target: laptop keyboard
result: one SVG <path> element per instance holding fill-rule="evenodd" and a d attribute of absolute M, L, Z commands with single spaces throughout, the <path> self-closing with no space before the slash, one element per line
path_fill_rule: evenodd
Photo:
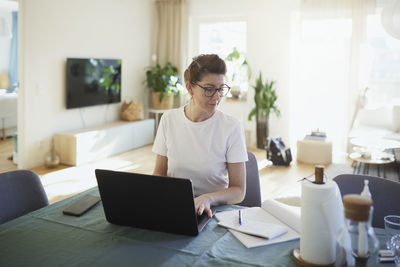
<path fill-rule="evenodd" d="M 208 219 L 208 214 L 204 212 L 203 213 L 202 215 L 197 215 L 197 223 L 200 224 L 203 222 L 203 221 Z"/>

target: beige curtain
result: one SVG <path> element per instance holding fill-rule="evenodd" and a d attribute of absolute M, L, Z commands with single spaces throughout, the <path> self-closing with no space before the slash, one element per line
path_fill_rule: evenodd
<path fill-rule="evenodd" d="M 153 38 L 152 57 L 153 63 L 163 65 L 169 62 L 178 68 L 179 72 L 183 72 L 183 63 L 185 59 L 186 51 L 187 12 L 186 12 L 187 0 L 155 0 L 154 27 Z"/>
<path fill-rule="evenodd" d="M 343 130 L 350 127 L 356 104 L 357 97 L 361 89 L 365 88 L 360 75 L 360 49 L 366 38 L 367 15 L 376 12 L 376 0 L 301 0 L 300 13 L 294 27 L 294 36 L 292 74 L 292 95 L 293 99 L 291 107 L 291 132 L 300 134 L 297 136 L 290 136 L 293 141 L 301 138 L 310 131 L 318 128 L 327 132 L 328 136 L 333 142 L 335 152 L 344 151 L 346 144 L 346 135 Z"/>

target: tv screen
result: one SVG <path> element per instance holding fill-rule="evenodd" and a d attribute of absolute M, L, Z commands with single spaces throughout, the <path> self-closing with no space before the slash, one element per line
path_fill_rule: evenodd
<path fill-rule="evenodd" d="M 112 103 L 116 103 L 121 101 L 121 59 L 106 59 L 84 58 L 67 58 L 66 96 L 66 105 L 67 109 Z"/>

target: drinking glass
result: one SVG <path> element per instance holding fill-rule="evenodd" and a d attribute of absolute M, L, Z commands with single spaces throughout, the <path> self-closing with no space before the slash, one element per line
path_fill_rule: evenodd
<path fill-rule="evenodd" d="M 397 234 L 391 237 L 390 243 L 391 249 L 394 255 L 396 267 L 400 267 L 400 234 Z"/>
<path fill-rule="evenodd" d="M 391 248 L 390 243 L 392 237 L 396 235 L 400 235 L 400 216 L 394 215 L 388 215 L 384 217 L 384 221 L 386 236 L 386 245 L 387 249 L 390 249 Z"/>

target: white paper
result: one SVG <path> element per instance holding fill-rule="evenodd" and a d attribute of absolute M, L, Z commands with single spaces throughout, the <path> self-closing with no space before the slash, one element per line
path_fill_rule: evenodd
<path fill-rule="evenodd" d="M 242 223 L 242 225 L 239 224 L 238 219 L 233 216 L 231 220 L 222 221 L 217 224 L 223 227 L 232 229 L 243 233 L 260 237 L 267 239 L 273 239 L 287 232 L 287 228 L 283 226 L 277 224 L 273 224 L 264 222 L 251 220 L 247 218 L 245 222 Z"/>
<path fill-rule="evenodd" d="M 230 229 L 229 230 L 245 247 L 249 248 L 273 244 L 293 240 L 300 238 L 300 233 L 289 225 L 300 225 L 300 211 L 294 211 L 293 208 L 300 210 L 300 208 L 289 207 L 288 205 L 278 203 L 274 200 L 268 200 L 263 203 L 263 208 L 257 207 L 242 209 L 243 223 L 244 224 L 248 221 L 253 221 L 271 224 L 278 225 L 287 229 L 286 233 L 271 239 L 260 238 L 253 235 L 246 234 Z M 238 220 L 238 210 L 220 212 L 215 215 L 216 219 L 220 222 L 228 222 L 234 220 Z M 286 222 L 279 219 L 271 214 L 269 210 L 264 210 L 270 207 L 274 207 L 273 212 L 278 214 L 282 218 L 290 218 L 295 221 Z M 292 214 L 288 216 L 284 215 L 286 213 Z M 268 204 L 264 205 L 267 202 L 273 202 Z"/>

